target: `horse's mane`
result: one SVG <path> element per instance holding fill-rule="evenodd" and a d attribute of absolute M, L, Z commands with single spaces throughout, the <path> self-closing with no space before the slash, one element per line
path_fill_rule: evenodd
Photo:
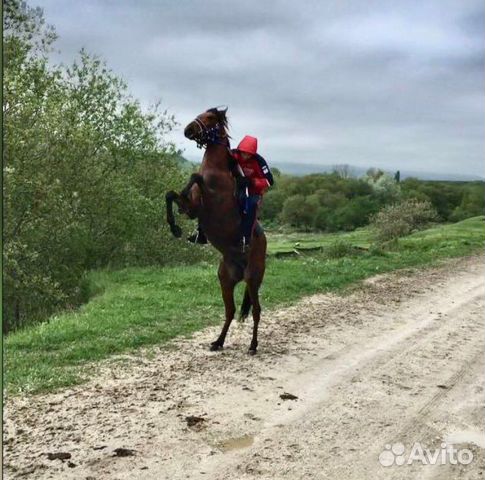
<path fill-rule="evenodd" d="M 208 108 L 207 112 L 215 114 L 217 117 L 218 121 L 222 126 L 224 131 L 224 135 L 228 138 L 231 138 L 228 132 L 229 127 L 228 125 L 228 121 L 226 113 L 227 113 L 227 107 L 224 109 L 219 109 L 218 107 Z"/>

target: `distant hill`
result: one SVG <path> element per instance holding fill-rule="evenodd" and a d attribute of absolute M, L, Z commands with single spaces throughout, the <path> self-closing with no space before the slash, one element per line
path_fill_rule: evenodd
<path fill-rule="evenodd" d="M 282 173 L 299 176 L 307 175 L 317 173 L 331 173 L 336 165 L 324 165 L 301 163 L 284 163 L 272 162 L 271 165 L 279 169 Z M 451 174 L 435 172 L 429 172 L 406 170 L 400 170 L 401 178 L 402 179 L 413 177 L 424 180 L 466 181 L 474 181 L 478 180 L 483 181 L 485 178 L 475 175 Z M 349 170 L 353 176 L 359 177 L 365 174 L 369 167 L 365 168 L 349 165 Z M 388 173 L 394 175 L 395 171 L 383 169 Z"/>
<path fill-rule="evenodd" d="M 184 171 L 192 172 L 197 163 L 191 161 L 186 158 L 181 154 L 175 154 L 174 157 L 175 160 Z"/>

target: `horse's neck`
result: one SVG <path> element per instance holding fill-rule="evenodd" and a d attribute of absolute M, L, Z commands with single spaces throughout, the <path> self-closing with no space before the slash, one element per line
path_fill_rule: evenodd
<path fill-rule="evenodd" d="M 228 145 L 216 144 L 211 144 L 207 146 L 203 159 L 202 165 L 213 169 L 228 170 Z"/>

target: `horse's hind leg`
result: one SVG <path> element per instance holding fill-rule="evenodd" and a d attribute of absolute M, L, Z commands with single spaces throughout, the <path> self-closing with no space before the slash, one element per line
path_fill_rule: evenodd
<path fill-rule="evenodd" d="M 221 332 L 217 340 L 211 343 L 210 350 L 214 351 L 222 348 L 228 331 L 235 314 L 236 309 L 234 299 L 234 288 L 238 281 L 232 277 L 223 261 L 221 261 L 218 273 L 225 309 L 225 322 Z"/>
<path fill-rule="evenodd" d="M 261 309 L 259 298 L 259 288 L 261 283 L 261 279 L 257 278 L 249 278 L 247 281 L 247 286 L 252 305 L 253 327 L 253 331 L 252 338 L 249 349 L 249 353 L 252 355 L 256 354 L 257 350 L 258 342 L 258 328 L 260 319 Z"/>

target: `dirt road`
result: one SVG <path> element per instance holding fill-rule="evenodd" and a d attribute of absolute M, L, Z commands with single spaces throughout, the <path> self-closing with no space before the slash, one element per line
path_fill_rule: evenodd
<path fill-rule="evenodd" d="M 7 405 L 5 458 L 8 478 L 117 479 L 421 479 L 475 479 L 484 476 L 484 312 L 485 294 L 484 257 L 456 260 L 442 267 L 419 272 L 405 272 L 372 278 L 346 296 L 318 295 L 307 298 L 294 307 L 263 314 L 259 353 L 254 358 L 246 354 L 252 323 L 234 324 L 223 352 L 209 352 L 207 346 L 219 331 L 211 327 L 189 339 L 179 340 L 151 354 L 120 358 L 118 362 L 106 364 L 91 383 L 55 394 L 10 400 Z M 70 460 L 48 460 L 47 453 L 71 453 Z"/>

